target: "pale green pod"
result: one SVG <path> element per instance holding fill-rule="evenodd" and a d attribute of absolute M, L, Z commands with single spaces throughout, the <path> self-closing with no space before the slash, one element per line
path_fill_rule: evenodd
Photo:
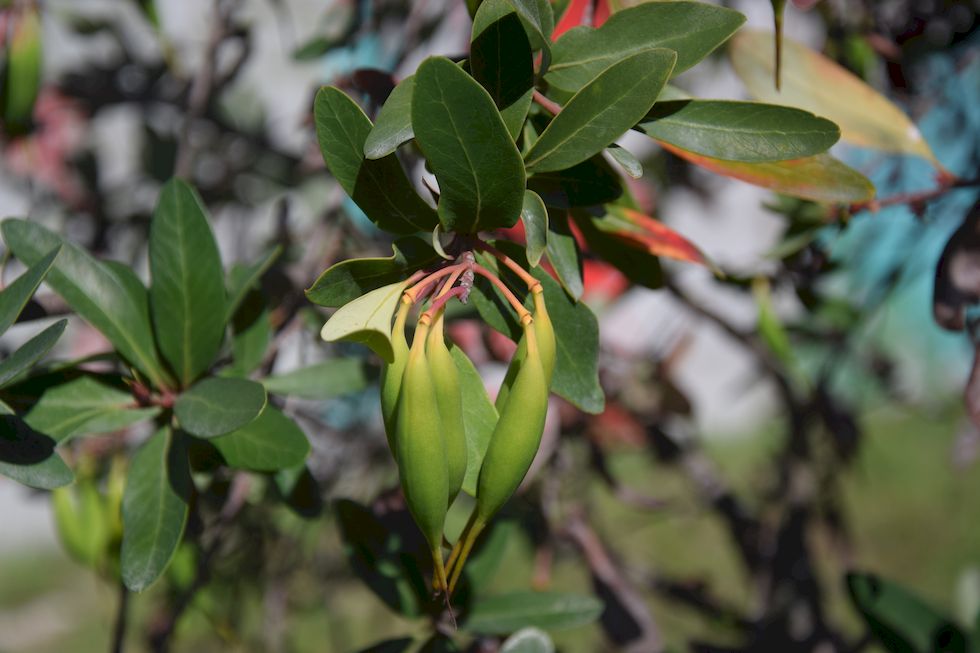
<path fill-rule="evenodd" d="M 535 331 L 532 325 L 525 324 L 523 338 L 526 354 L 517 373 L 505 404 L 501 407 L 499 420 L 494 430 L 482 464 L 477 486 L 477 503 L 474 524 L 484 525 L 507 501 L 517 489 L 528 471 L 540 444 L 547 412 L 548 386 Z"/>
<path fill-rule="evenodd" d="M 441 548 L 444 522 L 448 505 L 449 489 L 445 442 L 442 431 L 436 394 L 426 353 L 426 341 L 429 329 L 429 319 L 424 315 L 417 327 L 404 372 L 397 410 L 396 431 L 397 460 L 401 482 L 409 510 L 430 545 L 434 560 L 438 558 L 437 568 L 442 566 Z"/>
<path fill-rule="evenodd" d="M 392 363 L 383 363 L 380 376 L 380 387 L 382 416 L 387 440 L 393 456 L 397 457 L 397 449 L 395 441 L 398 398 L 401 387 L 403 374 L 409 355 L 409 348 L 405 335 L 405 323 L 412 304 L 408 299 L 403 296 L 397 312 L 391 336 L 392 348 L 395 356 Z"/>
<path fill-rule="evenodd" d="M 427 352 L 433 382 L 435 389 L 446 447 L 448 473 L 449 497 L 448 501 L 451 505 L 461 489 L 466 472 L 468 453 L 463 418 L 463 404 L 459 374 L 455 363 L 445 341 L 443 333 L 444 311 L 440 311 L 428 335 Z"/>

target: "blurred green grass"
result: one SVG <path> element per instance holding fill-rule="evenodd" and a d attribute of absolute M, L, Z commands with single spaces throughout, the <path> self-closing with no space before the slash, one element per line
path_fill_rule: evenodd
<path fill-rule="evenodd" d="M 962 417 L 958 409 L 917 412 L 885 407 L 864 418 L 866 436 L 858 458 L 844 476 L 841 495 L 852 538 L 851 558 L 855 567 L 902 582 L 954 616 L 956 581 L 970 567 L 980 567 L 980 463 L 958 469 L 951 463 L 954 440 Z M 631 448 L 613 452 L 609 459 L 615 474 L 636 491 L 668 500 L 668 507 L 655 513 L 624 506 L 595 480 L 572 479 L 570 490 L 586 498 L 591 518 L 604 541 L 626 567 L 676 579 L 701 579 L 722 602 L 748 609 L 753 592 L 722 521 L 699 502 L 683 473 L 654 464 L 646 453 Z M 117 592 L 56 550 L 41 550 L 0 558 L 0 623 L 34 635 L 18 635 L 19 648 L 0 653 L 41 653 L 107 651 Z M 391 613 L 366 587 L 339 568 L 324 584 L 311 577 L 288 587 L 288 614 L 284 626 L 289 651 L 353 651 L 385 638 L 421 632 L 420 625 Z M 244 607 L 240 623 L 220 623 L 208 606 L 226 597 L 204 595 L 190 610 L 179 628 L 176 651 L 266 651 L 261 636 L 263 625 L 262 596 L 256 591 L 234 597 Z M 776 426 L 751 436 L 709 440 L 704 447 L 718 470 L 739 496 L 750 504 L 772 476 L 771 453 L 780 445 L 780 430 Z M 648 604 L 669 645 L 680 651 L 691 636 L 721 643 L 738 643 L 727 624 L 708 621 L 689 608 L 654 597 Z M 827 533 L 815 529 L 807 535 L 819 558 L 819 573 L 828 590 L 825 607 L 833 621 L 855 636 L 860 632 L 857 619 L 849 607 L 841 580 L 844 568 Z M 511 539 L 505 558 L 488 591 L 527 589 L 533 572 L 530 541 L 520 535 Z M 340 555 L 340 542 L 331 519 L 308 523 L 286 520 L 305 545 L 296 555 L 312 556 L 312 565 Z M 588 573 L 574 549 L 562 546 L 556 553 L 551 590 L 591 591 Z M 556 643 L 568 653 L 609 650 L 597 626 L 555 633 Z M 162 590 L 156 588 L 132 601 L 131 625 L 137 626 L 151 617 Z M 128 636 L 128 651 L 146 650 L 141 632 L 134 626 Z"/>

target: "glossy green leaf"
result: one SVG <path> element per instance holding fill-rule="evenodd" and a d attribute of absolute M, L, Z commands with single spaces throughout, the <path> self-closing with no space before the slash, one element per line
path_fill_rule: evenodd
<path fill-rule="evenodd" d="M 403 280 L 374 290 L 344 305 L 331 316 L 321 330 L 321 337 L 328 342 L 344 340 L 362 343 L 371 349 L 385 360 L 391 362 L 394 356 L 390 339 L 391 335 L 392 319 L 398 305 L 400 297 L 406 285 Z"/>
<path fill-rule="evenodd" d="M 597 620 L 603 609 L 603 603 L 592 596 L 549 592 L 514 592 L 477 599 L 461 628 L 471 632 L 502 635 L 515 632 L 523 628 L 533 627 L 549 630 L 558 630 L 585 625 Z"/>
<path fill-rule="evenodd" d="M 130 591 L 139 592 L 150 586 L 163 572 L 169 564 L 181 541 L 188 515 L 188 506 L 193 486 L 190 474 L 186 448 L 182 438 L 168 427 L 164 427 L 143 444 L 132 458 L 122 504 L 123 536 L 120 562 L 122 580 Z"/>
<path fill-rule="evenodd" d="M 364 146 L 372 127 L 371 121 L 351 98 L 335 87 L 325 87 L 320 89 L 315 98 L 314 115 L 318 140 L 325 163 L 332 174 L 361 210 L 380 228 L 396 234 L 407 234 L 419 231 L 431 231 L 438 222 L 436 212 L 416 193 L 394 153 L 376 160 L 365 159 Z"/>
<path fill-rule="evenodd" d="M 478 10 L 473 22 L 470 57 L 468 61 L 472 75 L 488 92 L 498 109 L 512 139 L 516 140 L 522 128 L 532 100 L 534 75 L 531 46 L 520 18 L 508 0 L 485 0 Z"/>
<path fill-rule="evenodd" d="M 787 107 L 748 102 L 713 100 L 682 100 L 657 103 L 637 128 L 653 138 L 695 153 L 720 159 L 753 162 L 776 161 L 806 157 L 826 151 L 839 139 L 840 131 L 836 124 L 807 112 Z"/>
<path fill-rule="evenodd" d="M 176 374 L 181 385 L 187 387 L 208 368 L 217 354 L 223 339 L 227 316 L 224 274 L 219 252 L 203 205 L 195 190 L 183 180 L 173 178 L 163 187 L 150 225 L 149 246 L 149 260 L 151 276 L 150 307 L 158 345 L 162 354 Z"/>
<path fill-rule="evenodd" d="M 232 267 L 228 282 L 228 298 L 225 322 L 227 323 L 231 321 L 248 294 L 258 286 L 262 276 L 266 273 L 282 252 L 282 246 L 276 246 L 261 259 L 248 266 L 237 264 Z"/>
<path fill-rule="evenodd" d="M 551 86 L 573 92 L 583 87 L 609 66 L 637 52 L 654 48 L 667 48 L 677 52 L 677 61 L 671 74 L 676 75 L 698 63 L 732 35 L 746 19 L 738 12 L 701 2 L 649 2 L 614 13 L 601 27 L 595 29 L 584 26 L 574 28 L 562 35 L 554 45 L 552 63 L 545 79 Z"/>
<path fill-rule="evenodd" d="M 580 299 L 584 289 L 582 274 L 583 274 L 581 253 L 574 235 L 571 230 L 566 212 L 559 210 L 554 210 L 549 213 L 548 225 L 547 252 L 548 260 L 554 269 L 561 284 L 572 298 L 576 300 Z"/>
<path fill-rule="evenodd" d="M 445 230 L 469 233 L 481 230 L 513 226 L 519 217 L 526 183 L 523 161 L 491 97 L 483 87 L 448 58 L 431 57 L 423 62 L 417 72 L 412 104 L 412 120 L 416 139 L 439 183 L 440 196 L 438 210 L 440 222 Z"/>
<path fill-rule="evenodd" d="M 56 247 L 0 292 L 0 334 L 4 333 L 16 320 L 52 266 L 55 259 L 60 251 L 60 247 Z"/>
<path fill-rule="evenodd" d="M 368 381 L 365 374 L 363 361 L 359 358 L 338 358 L 296 369 L 283 374 L 266 377 L 262 382 L 269 393 L 312 399 L 324 399 L 358 392 L 367 386 Z"/>
<path fill-rule="evenodd" d="M 412 273 L 437 262 L 441 259 L 428 242 L 416 237 L 405 237 L 394 242 L 392 257 L 350 259 L 340 262 L 324 271 L 311 287 L 306 290 L 306 296 L 313 303 L 328 307 L 340 307 L 370 291 L 408 277 Z"/>
<path fill-rule="evenodd" d="M 244 379 L 220 377 L 212 377 L 200 381 L 178 397 L 174 405 L 174 411 L 182 429 L 196 436 L 209 438 L 227 434 L 244 426 L 257 418 L 267 404 L 267 396 L 264 387 L 256 382 Z"/>
<path fill-rule="evenodd" d="M 482 461 L 498 418 L 498 414 L 488 395 L 481 376 L 468 357 L 459 347 L 453 346 L 451 352 L 459 374 L 460 388 L 463 398 L 463 415 L 464 429 L 467 442 L 467 466 L 462 487 L 463 491 L 472 496 L 476 495 L 476 485 Z"/>
<path fill-rule="evenodd" d="M 66 242 L 59 236 L 35 223 L 17 219 L 7 219 L 0 227 L 7 245 L 16 256 L 27 264 L 32 265 L 43 259 L 54 249 L 62 245 L 62 250 L 45 279 L 46 283 L 60 295 L 77 314 L 103 333 L 121 355 L 136 367 L 156 386 L 165 385 L 166 377 L 156 351 L 148 308 L 140 303 L 123 281 L 105 265 L 96 260 L 81 248 Z"/>
<path fill-rule="evenodd" d="M 6 48 L 6 67 L 2 74 L 3 91 L 0 95 L 0 116 L 3 122 L 4 131 L 10 134 L 23 133 L 29 129 L 35 102 L 41 86 L 43 62 L 42 55 L 42 32 L 38 7 L 27 5 L 22 11 L 11 13 L 8 24 L 12 23 L 12 30 L 8 30 Z"/>
<path fill-rule="evenodd" d="M 310 444 L 304 433 L 294 421 L 272 406 L 267 405 L 258 417 L 241 428 L 222 436 L 211 439 L 210 443 L 216 447 L 230 467 L 255 471 L 275 471 L 302 465 L 310 451 Z"/>
<path fill-rule="evenodd" d="M 365 140 L 363 148 L 364 154 L 368 159 L 380 159 L 394 153 L 400 145 L 411 140 L 414 136 L 411 118 L 411 106 L 414 87 L 414 76 L 408 76 L 396 85 L 379 111 L 374 125 Z"/>
<path fill-rule="evenodd" d="M 157 407 L 138 408 L 132 394 L 119 386 L 91 376 L 82 376 L 46 389 L 24 419 L 31 427 L 52 437 L 56 442 L 61 443 L 76 435 L 114 432 L 144 420 L 153 418 L 161 410 Z"/>
<path fill-rule="evenodd" d="M 622 195 L 622 183 L 620 177 L 600 155 L 567 169 L 551 172 L 534 174 L 528 181 L 528 188 L 538 194 L 547 206 L 562 208 L 592 206 L 614 201 Z"/>
<path fill-rule="evenodd" d="M 555 653 L 555 647 L 553 642 L 547 633 L 537 628 L 531 627 L 526 627 L 516 632 L 505 640 L 501 646 L 499 653 Z"/>
<path fill-rule="evenodd" d="M 541 197 L 529 189 L 525 194 L 521 217 L 524 228 L 526 240 L 526 251 L 529 264 L 533 266 L 537 266 L 548 245 L 548 212 Z"/>
<path fill-rule="evenodd" d="M 53 489 L 70 484 L 74 479 L 74 475 L 55 450 L 56 442 L 51 438 L 33 429 L 17 416 L 9 406 L 0 401 L 0 475 L 6 476 L 27 486 L 39 489 Z"/>
<path fill-rule="evenodd" d="M 730 54 L 735 70 L 754 98 L 766 102 L 797 107 L 832 120 L 840 127 L 841 137 L 845 142 L 886 151 L 919 155 L 938 165 L 931 149 L 918 129 L 902 110 L 859 78 L 828 58 L 790 39 L 784 39 L 780 90 L 774 84 L 773 34 L 767 32 L 746 29 L 732 39 Z"/>
<path fill-rule="evenodd" d="M 642 163 L 628 150 L 616 144 L 613 144 L 604 151 L 610 155 L 631 178 L 638 179 L 642 177 L 643 171 Z"/>
<path fill-rule="evenodd" d="M 571 98 L 543 132 L 527 154 L 525 163 L 530 171 L 543 172 L 565 169 L 582 162 L 600 152 L 644 117 L 653 105 L 661 89 L 668 79 L 677 55 L 672 51 L 660 48 L 635 53 L 605 69 Z"/>
<path fill-rule="evenodd" d="M 67 319 L 62 319 L 46 328 L 25 343 L 0 363 L 0 388 L 4 387 L 27 370 L 45 354 L 51 349 L 63 332 L 67 323 Z"/>
<path fill-rule="evenodd" d="M 848 203 L 867 201 L 874 197 L 875 189 L 872 183 L 863 175 L 826 153 L 794 160 L 758 163 L 728 161 L 691 153 L 666 143 L 659 143 L 672 153 L 712 172 L 737 179 L 787 195 L 819 202 Z"/>
<path fill-rule="evenodd" d="M 900 585 L 870 574 L 849 573 L 846 579 L 850 597 L 868 625 L 873 634 L 888 651 L 896 653 L 964 653 L 969 650 L 966 636 L 958 626 L 920 598 Z"/>

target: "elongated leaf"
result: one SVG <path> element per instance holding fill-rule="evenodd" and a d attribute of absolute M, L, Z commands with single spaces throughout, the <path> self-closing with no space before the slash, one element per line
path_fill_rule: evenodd
<path fill-rule="evenodd" d="M 228 281 L 228 299 L 225 322 L 230 322 L 247 295 L 255 288 L 262 277 L 280 255 L 282 251 L 281 246 L 276 246 L 261 259 L 250 266 L 237 265 L 233 266 Z"/>
<path fill-rule="evenodd" d="M 672 153 L 699 166 L 716 173 L 769 189 L 783 194 L 819 202 L 850 203 L 866 201 L 874 197 L 875 189 L 872 183 L 863 175 L 826 153 L 800 159 L 776 162 L 754 163 L 726 161 L 692 153 L 664 142 L 659 143 Z"/>
<path fill-rule="evenodd" d="M 0 292 L 0 334 L 4 333 L 15 321 L 50 269 L 61 248 L 56 247 Z"/>
<path fill-rule="evenodd" d="M 699 248 L 667 225 L 634 209 L 620 206 L 609 206 L 606 215 L 593 221 L 597 228 L 620 239 L 633 246 L 644 250 L 656 256 L 711 266 Z"/>
<path fill-rule="evenodd" d="M 886 151 L 919 155 L 938 166 L 934 154 L 918 129 L 898 107 L 853 74 L 829 59 L 790 39 L 784 39 L 780 90 L 774 86 L 773 35 L 767 32 L 744 30 L 732 39 L 730 54 L 735 70 L 753 97 L 762 101 L 801 108 L 834 121 L 841 128 L 841 139 L 852 144 Z"/>
<path fill-rule="evenodd" d="M 572 215 L 578 228 L 582 233 L 589 250 L 597 255 L 621 272 L 632 282 L 638 285 L 653 289 L 660 288 L 664 282 L 659 258 L 635 243 L 623 239 L 620 234 L 603 230 L 598 227 L 607 222 L 609 216 L 598 217 L 581 210 L 574 210 Z"/>
<path fill-rule="evenodd" d="M 786 107 L 756 103 L 712 100 L 682 100 L 658 103 L 637 128 L 653 138 L 666 142 L 691 152 L 721 159 L 752 162 L 775 161 L 800 158 L 824 152 L 839 139 L 840 129 L 833 123 L 808 112 Z"/>
<path fill-rule="evenodd" d="M 65 318 L 48 327 L 25 343 L 0 363 L 0 388 L 4 387 L 28 369 L 51 349 L 63 332 L 68 322 Z"/>
<path fill-rule="evenodd" d="M 7 47 L 6 68 L 3 76 L 3 92 L 0 96 L 0 116 L 4 124 L 4 130 L 9 134 L 23 133 L 29 128 L 36 99 L 40 90 L 42 75 L 42 34 L 39 12 L 36 7 L 30 6 L 23 10 L 12 14 L 13 29 Z"/>
<path fill-rule="evenodd" d="M 582 265 L 581 254 L 578 245 L 569 225 L 566 212 L 558 210 L 554 210 L 549 213 L 548 224 L 547 252 L 548 260 L 553 267 L 562 285 L 571 297 L 576 301 L 581 298 L 584 289 L 582 275 Z"/>
<path fill-rule="evenodd" d="M 9 406 L 0 401 L 0 474 L 33 488 L 44 489 L 53 489 L 67 485 L 73 481 L 74 475 L 55 450 L 56 442 L 46 435 L 37 432 L 20 419 Z"/>
<path fill-rule="evenodd" d="M 16 256 L 29 265 L 34 265 L 54 249 L 62 245 L 62 250 L 46 278 L 46 282 L 84 319 L 104 334 L 121 355 L 136 367 L 157 386 L 166 385 L 166 377 L 157 354 L 146 306 L 139 304 L 121 280 L 106 266 L 97 261 L 82 249 L 64 241 L 61 237 L 35 223 L 17 219 L 7 219 L 0 227 L 7 245 Z"/>
<path fill-rule="evenodd" d="M 261 384 L 245 379 L 218 377 L 204 379 L 179 396 L 174 405 L 174 411 L 182 429 L 196 436 L 208 438 L 224 435 L 240 428 L 257 418 L 265 407 L 267 400 L 266 391 Z"/>
<path fill-rule="evenodd" d="M 451 352 L 459 374 L 460 388 L 463 398 L 463 415 L 464 429 L 467 442 L 467 466 L 462 488 L 467 494 L 475 497 L 477 481 L 484 456 L 498 418 L 498 414 L 486 391 L 482 378 L 468 357 L 460 348 L 453 346 Z"/>
<path fill-rule="evenodd" d="M 411 119 L 411 106 L 414 87 L 414 76 L 408 76 L 396 85 L 379 112 L 375 122 L 364 143 L 364 155 L 369 159 L 381 159 L 395 152 L 399 146 L 411 140 L 414 136 Z"/>
<path fill-rule="evenodd" d="M 304 433 L 294 421 L 275 408 L 267 405 L 257 418 L 240 429 L 210 440 L 222 455 L 229 466 L 254 471 L 274 471 L 302 465 L 310 451 L 310 445 Z"/>
<path fill-rule="evenodd" d="M 521 216 L 525 232 L 527 257 L 530 265 L 537 266 L 546 249 L 548 242 L 548 213 L 543 201 L 535 192 L 528 190 L 525 194 Z"/>
<path fill-rule="evenodd" d="M 622 193 L 621 178 L 601 156 L 596 156 L 580 164 L 564 170 L 534 174 L 528 181 L 528 187 L 541 197 L 547 206 L 565 208 L 599 205 L 618 199 Z"/>
<path fill-rule="evenodd" d="M 530 627 L 526 627 L 516 632 L 504 641 L 500 649 L 500 653 L 555 653 L 555 646 L 548 634 L 538 628 Z"/>
<path fill-rule="evenodd" d="M 338 358 L 304 367 L 279 375 L 269 376 L 261 381 L 269 393 L 313 399 L 324 399 L 358 392 L 368 385 L 362 360 L 357 358 Z"/>
<path fill-rule="evenodd" d="M 565 169 L 582 162 L 600 152 L 639 121 L 647 114 L 667 80 L 677 56 L 673 51 L 660 48 L 638 52 L 611 65 L 578 91 L 564 106 L 527 153 L 526 164 L 530 171 L 545 172 Z"/>
<path fill-rule="evenodd" d="M 508 0 L 485 0 L 481 5 L 474 19 L 469 64 L 473 77 L 487 90 L 498 109 L 512 139 L 516 140 L 522 128 L 531 103 L 534 80 L 533 60 L 530 43 L 520 18 Z"/>
<path fill-rule="evenodd" d="M 609 66 L 637 52 L 654 48 L 668 48 L 677 52 L 677 61 L 671 74 L 676 75 L 693 66 L 730 37 L 746 19 L 736 11 L 699 2 L 649 2 L 615 13 L 600 28 L 578 27 L 568 31 L 554 44 L 552 64 L 545 78 L 551 86 L 573 92 L 583 87 Z"/>
<path fill-rule="evenodd" d="M 401 281 L 378 288 L 343 306 L 334 313 L 322 328 L 320 337 L 329 342 L 344 340 L 362 343 L 370 348 L 385 360 L 391 363 L 394 355 L 390 339 L 392 318 L 398 305 L 399 300 L 406 283 Z"/>
<path fill-rule="evenodd" d="M 508 634 L 530 626 L 548 630 L 558 630 L 585 625 L 597 619 L 603 610 L 603 603 L 592 596 L 558 593 L 515 592 L 478 599 L 461 627 L 472 632 L 488 634 Z"/>
<path fill-rule="evenodd" d="M 168 427 L 164 427 L 142 445 L 132 459 L 122 504 L 123 532 L 121 555 L 121 573 L 124 584 L 132 591 L 139 592 L 150 586 L 163 572 L 169 564 L 181 541 L 188 514 L 188 505 L 193 485 L 191 481 L 186 449 L 183 440 Z"/>
<path fill-rule="evenodd" d="M 348 259 L 333 266 L 325 271 L 306 292 L 307 298 L 313 303 L 328 307 L 339 307 L 372 290 L 408 277 L 413 272 L 438 262 L 441 258 L 432 248 L 430 244 L 417 237 L 407 237 L 395 241 L 393 248 L 394 252 L 391 257 L 377 258 Z"/>
<path fill-rule="evenodd" d="M 631 178 L 638 179 L 642 177 L 643 169 L 641 162 L 628 150 L 616 144 L 613 144 L 605 150 L 623 169 Z"/>
<path fill-rule="evenodd" d="M 272 335 L 272 328 L 269 309 L 261 291 L 251 290 L 245 297 L 232 319 L 232 363 L 222 371 L 222 375 L 246 377 L 263 363 Z M 238 270 L 232 269 L 233 278 Z"/>
<path fill-rule="evenodd" d="M 900 585 L 872 575 L 852 573 L 847 575 L 847 586 L 852 600 L 868 624 L 872 632 L 888 651 L 899 653 L 952 652 L 964 652 L 968 650 L 966 635 L 950 620 L 920 598 Z"/>
<path fill-rule="evenodd" d="M 139 408 L 132 394 L 123 390 L 118 386 L 90 376 L 82 376 L 46 390 L 25 417 L 25 421 L 33 428 L 53 438 L 56 442 L 61 443 L 76 435 L 113 432 L 157 415 L 161 409 L 155 407 Z"/>
<path fill-rule="evenodd" d="M 332 174 L 361 210 L 380 228 L 396 234 L 407 234 L 419 231 L 431 231 L 438 222 L 437 213 L 415 192 L 394 153 L 376 160 L 365 159 L 364 146 L 372 127 L 371 121 L 351 98 L 335 87 L 323 87 L 316 95 L 314 109 L 317 137 L 325 163 Z"/>
<path fill-rule="evenodd" d="M 440 196 L 438 210 L 440 221 L 445 230 L 468 233 L 488 229 L 513 226 L 520 214 L 526 180 L 523 161 L 491 97 L 484 88 L 449 59 L 432 56 L 423 62 L 417 72 L 412 104 L 412 121 L 416 139 L 439 183 Z"/>
<path fill-rule="evenodd" d="M 227 317 L 224 275 L 219 252 L 202 203 L 195 190 L 181 179 L 172 179 L 163 188 L 150 225 L 149 252 L 151 277 L 150 304 L 157 342 L 164 357 L 170 364 L 182 386 L 187 386 L 210 366 L 221 345 Z"/>

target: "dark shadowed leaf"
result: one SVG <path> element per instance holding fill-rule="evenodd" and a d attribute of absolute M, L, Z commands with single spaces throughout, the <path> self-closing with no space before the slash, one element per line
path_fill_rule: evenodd
<path fill-rule="evenodd" d="M 359 651 L 358 653 L 404 653 L 409 650 L 414 642 L 409 636 L 404 638 L 390 639 L 372 645 Z"/>
<path fill-rule="evenodd" d="M 593 206 L 617 200 L 622 194 L 621 178 L 601 156 L 597 156 L 565 170 L 534 174 L 528 181 L 528 188 L 538 194 L 548 206 L 562 208 Z"/>
<path fill-rule="evenodd" d="M 533 61 L 530 43 L 520 18 L 508 0 L 485 0 L 478 10 L 473 23 L 469 64 L 472 75 L 489 93 L 498 109 L 512 139 L 517 140 L 531 103 L 534 79 Z"/>
<path fill-rule="evenodd" d="M 52 489 L 67 485 L 73 481 L 74 475 L 55 450 L 56 442 L 51 438 L 34 430 L 18 417 L 10 407 L 0 401 L 0 474 L 8 477 L 30 487 L 41 489 Z"/>
<path fill-rule="evenodd" d="M 52 266 L 55 259 L 60 251 L 60 247 L 56 247 L 0 292 L 0 334 L 2 334 L 13 324 Z"/>
<path fill-rule="evenodd" d="M 344 93 L 335 87 L 323 87 L 316 95 L 314 110 L 317 136 L 324 160 L 329 170 L 352 199 L 371 220 L 382 229 L 397 234 L 407 234 L 419 231 L 431 231 L 438 222 L 436 212 L 416 193 L 396 156 L 392 154 L 376 160 L 364 159 L 364 144 L 372 128 L 371 122 L 358 105 Z"/>
<path fill-rule="evenodd" d="M 262 277 L 280 255 L 282 251 L 281 246 L 276 246 L 261 259 L 250 265 L 233 265 L 228 281 L 228 301 L 226 313 L 226 323 L 231 320 L 248 294 L 257 288 Z"/>
<path fill-rule="evenodd" d="M 132 459 L 127 478 L 122 507 L 123 535 L 121 554 L 121 573 L 124 584 L 132 591 L 139 592 L 150 586 L 163 572 L 169 564 L 181 541 L 188 514 L 188 505 L 193 486 L 190 474 L 186 448 L 182 438 L 168 427 L 164 427 L 141 446 Z"/>
<path fill-rule="evenodd" d="M 48 327 L 25 343 L 0 363 L 0 389 L 8 384 L 26 371 L 46 353 L 51 349 L 63 332 L 68 322 L 65 318 Z"/>
<path fill-rule="evenodd" d="M 378 114 L 374 125 L 365 140 L 363 148 L 365 156 L 369 159 L 381 159 L 395 152 L 399 146 L 411 140 L 414 136 L 411 119 L 411 105 L 414 88 L 414 76 L 408 76 L 398 83 L 386 100 Z"/>
<path fill-rule="evenodd" d="M 263 386 L 256 382 L 244 379 L 217 377 L 212 377 L 201 381 L 179 396 L 174 405 L 174 411 L 182 429 L 196 436 L 208 438 L 224 435 L 242 427 L 258 417 L 266 405 L 267 399 L 266 392 Z"/>
<path fill-rule="evenodd" d="M 241 428 L 225 435 L 211 439 L 210 443 L 215 446 L 222 455 L 229 466 L 254 471 L 275 471 L 302 465 L 310 451 L 309 441 L 296 423 L 277 409 L 267 405 L 258 417 Z"/>
<path fill-rule="evenodd" d="M 480 230 L 512 226 L 519 217 L 526 183 L 523 161 L 491 97 L 484 88 L 448 58 L 432 57 L 423 62 L 417 72 L 412 104 L 412 121 L 416 139 L 439 183 L 440 196 L 438 209 L 440 222 L 446 231 L 473 232 Z"/>
<path fill-rule="evenodd" d="M 603 604 L 593 596 L 559 593 L 515 592 L 482 598 L 476 601 L 461 627 L 471 632 L 504 635 L 530 626 L 548 630 L 559 630 L 588 624 L 597 619 L 602 612 Z"/>
<path fill-rule="evenodd" d="M 660 288 L 663 282 L 662 271 L 659 260 L 656 256 L 627 242 L 618 236 L 607 232 L 597 226 L 605 221 L 605 217 L 599 218 L 583 211 L 574 211 L 572 215 L 578 228 L 582 233 L 589 250 L 593 252 L 621 272 L 633 283 L 652 289 Z"/>

